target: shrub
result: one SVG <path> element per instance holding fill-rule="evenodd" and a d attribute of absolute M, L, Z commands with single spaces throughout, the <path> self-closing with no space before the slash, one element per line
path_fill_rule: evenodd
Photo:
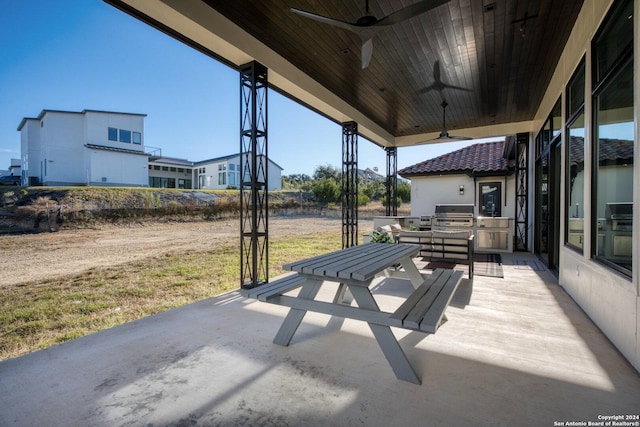
<path fill-rule="evenodd" d="M 337 183 L 333 179 L 325 178 L 317 181 L 314 185 L 312 190 L 317 201 L 324 203 L 336 202 L 340 201 L 340 189 Z"/>
<path fill-rule="evenodd" d="M 411 200 L 411 189 L 410 184 L 406 183 L 407 182 L 402 182 L 397 185 L 397 192 L 398 198 L 402 200 L 404 202 L 409 203 Z"/>
<path fill-rule="evenodd" d="M 395 242 L 392 236 L 391 236 L 387 233 L 382 233 L 377 231 L 373 231 L 371 241 L 375 243 L 395 243 Z"/>

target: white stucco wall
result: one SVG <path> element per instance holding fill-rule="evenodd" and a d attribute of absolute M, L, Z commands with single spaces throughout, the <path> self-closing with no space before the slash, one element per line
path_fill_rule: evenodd
<path fill-rule="evenodd" d="M 41 140 L 40 161 L 40 168 L 42 175 L 41 181 L 46 185 L 57 184 L 74 184 L 86 182 L 83 175 L 84 163 L 84 146 L 83 116 L 77 113 L 47 112 L 42 119 L 43 124 L 40 133 Z"/>
<path fill-rule="evenodd" d="M 590 184 L 592 180 L 590 164 L 586 164 L 584 175 L 584 191 L 582 195 L 577 195 L 574 200 L 584 200 L 585 232 L 585 249 L 584 254 L 560 244 L 560 284 L 607 336 L 636 369 L 640 370 L 640 314 L 639 269 L 640 243 L 638 237 L 640 222 L 640 209 L 634 209 L 633 230 L 633 276 L 629 278 L 617 273 L 591 258 L 589 229 L 588 225 L 592 220 L 590 211 L 591 189 Z M 587 58 L 587 95 L 585 99 L 585 111 L 588 118 L 592 109 L 589 80 L 591 75 L 589 66 L 591 54 L 591 41 L 613 1 L 585 0 L 584 5 L 536 116 L 540 128 L 583 56 Z M 640 83 L 638 70 L 640 61 L 638 51 L 640 36 L 638 18 L 640 11 L 640 2 L 636 1 L 634 17 L 635 49 L 634 61 L 635 139 L 640 133 L 639 107 L 638 103 Z M 640 150 L 636 149 L 634 153 L 634 171 L 625 181 L 629 187 L 633 182 L 633 189 L 615 188 L 616 193 L 622 190 L 632 194 L 636 208 L 640 195 Z M 585 146 L 590 147 L 591 123 L 587 122 L 585 132 Z M 563 199 L 567 186 L 566 177 L 563 172 Z M 561 235 L 564 236 L 565 221 L 561 221 Z M 561 209 L 561 217 L 566 217 L 564 203 Z M 563 152 L 563 166 L 567 154 Z M 563 129 L 566 119 L 563 115 Z M 607 191 L 604 187 L 598 191 Z M 588 161 L 591 155 L 586 155 Z"/>
<path fill-rule="evenodd" d="M 515 215 L 515 176 L 482 177 L 475 180 L 467 175 L 461 174 L 457 175 L 451 175 L 416 177 L 411 178 L 411 216 L 433 215 L 435 211 L 435 206 L 439 204 L 474 204 L 474 216 L 479 216 L 478 204 L 479 200 L 479 184 L 483 182 L 502 182 L 502 215 L 513 219 Z M 460 195 L 459 187 L 464 185 L 464 194 Z"/>
<path fill-rule="evenodd" d="M 86 143 L 124 149 L 140 151 L 144 151 L 144 115 L 87 111 L 85 115 L 84 130 Z M 141 133 L 141 144 L 126 143 L 118 141 L 112 141 L 108 140 L 108 127 L 128 130 L 132 132 L 137 132 Z"/>
<path fill-rule="evenodd" d="M 268 190 L 273 191 L 278 191 L 282 189 L 282 182 L 281 177 L 282 169 L 274 164 L 273 162 L 269 162 L 268 169 Z"/>
<path fill-rule="evenodd" d="M 40 120 L 28 119 L 21 130 L 21 158 L 23 173 L 23 175 L 27 177 L 27 183 L 29 183 L 29 177 L 39 177 L 39 166 L 40 162 L 39 158 L 40 148 Z"/>
<path fill-rule="evenodd" d="M 148 186 L 148 157 L 143 155 L 132 154 L 94 149 L 86 149 L 88 166 L 87 170 L 89 185 L 121 186 Z"/>
<path fill-rule="evenodd" d="M 435 211 L 435 206 L 439 204 L 474 204 L 473 179 L 465 175 L 442 175 L 444 176 L 411 177 L 411 216 L 433 215 Z M 463 185 L 465 189 L 463 196 L 459 194 L 459 185 Z"/>

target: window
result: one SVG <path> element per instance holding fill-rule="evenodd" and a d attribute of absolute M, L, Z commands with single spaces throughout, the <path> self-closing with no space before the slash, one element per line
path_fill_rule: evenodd
<path fill-rule="evenodd" d="M 596 185 L 594 186 L 596 192 L 595 199 L 596 217 L 601 224 L 598 228 L 598 243 L 595 247 L 595 257 L 601 257 L 628 270 L 632 270 L 631 257 L 632 243 L 631 239 L 633 200 L 633 184 L 634 128 L 632 83 L 633 79 L 633 64 L 630 60 L 620 73 L 595 97 L 594 104 L 595 117 L 594 130 L 596 134 L 594 160 Z M 604 237 L 602 233 L 602 223 L 604 223 Z"/>
<path fill-rule="evenodd" d="M 119 138 L 120 142 L 129 143 L 131 143 L 131 131 L 122 129 L 120 129 L 119 132 Z"/>
<path fill-rule="evenodd" d="M 569 82 L 567 86 L 567 115 L 569 121 L 579 110 L 584 108 L 585 92 L 585 61 L 583 59 Z"/>
<path fill-rule="evenodd" d="M 231 163 L 229 165 L 229 170 L 231 171 L 235 171 L 235 164 Z"/>
<path fill-rule="evenodd" d="M 234 172 L 230 172 L 229 175 L 229 185 L 234 186 L 236 185 L 236 175 Z M 229 165 L 232 166 L 234 165 Z"/>
<path fill-rule="evenodd" d="M 116 128 L 109 127 L 108 130 L 108 140 L 111 141 L 117 141 L 118 139 L 118 129 Z"/>
<path fill-rule="evenodd" d="M 226 173 L 224 172 L 220 172 L 219 174 L 218 185 L 226 185 Z"/>
<path fill-rule="evenodd" d="M 502 182 L 481 182 L 479 185 L 479 212 L 480 216 L 489 217 L 498 217 L 502 216 L 501 210 L 502 204 Z"/>
<path fill-rule="evenodd" d="M 562 105 L 559 99 L 554 106 L 553 110 L 551 112 L 551 139 L 559 135 L 561 131 L 561 121 Z"/>
<path fill-rule="evenodd" d="M 133 144 L 141 145 L 141 133 L 139 132 L 135 132 L 134 130 L 133 135 Z"/>
<path fill-rule="evenodd" d="M 568 190 L 566 193 L 567 201 L 566 211 L 567 221 L 567 236 L 566 243 L 582 251 L 583 247 L 584 229 L 584 195 L 585 187 L 584 164 L 585 143 L 584 138 L 584 114 L 580 113 L 567 128 L 568 140 L 567 148 L 568 152 L 567 176 Z"/>
<path fill-rule="evenodd" d="M 632 250 L 633 206 L 634 109 L 633 40 L 633 0 L 617 2 L 594 40 L 593 52 L 594 56 L 593 91 L 593 156 L 592 215 L 594 219 L 591 224 L 592 236 L 591 252 L 594 257 L 610 267 L 630 276 L 633 270 Z"/>
<path fill-rule="evenodd" d="M 567 86 L 567 132 L 566 179 L 567 185 L 565 210 L 566 226 L 565 241 L 566 245 L 582 252 L 584 245 L 584 212 L 585 170 L 584 165 L 585 141 L 584 137 L 585 125 L 584 109 L 585 91 L 585 63 L 583 59 Z"/>
<path fill-rule="evenodd" d="M 604 24 L 596 36 L 593 43 L 594 87 L 605 80 L 614 67 L 616 62 L 629 51 L 632 51 L 633 37 L 633 0 L 619 1 L 617 5 L 613 7 Z"/>

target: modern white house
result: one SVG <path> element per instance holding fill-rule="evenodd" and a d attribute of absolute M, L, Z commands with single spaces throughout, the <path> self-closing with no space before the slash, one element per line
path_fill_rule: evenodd
<path fill-rule="evenodd" d="M 125 113 L 91 110 L 85 110 L 78 112 L 51 110 L 43 110 L 36 118 L 24 118 L 20 123 L 17 130 L 21 133 L 21 162 L 23 185 L 89 185 L 112 186 L 148 186 L 148 157 L 144 149 L 144 114 Z"/>
<path fill-rule="evenodd" d="M 202 189 L 216 189 L 239 188 L 241 181 L 240 154 L 225 156 L 201 161 L 194 163 L 194 175 L 197 176 L 197 188 Z M 281 173 L 283 168 L 270 159 L 268 161 L 268 169 L 267 186 L 268 190 L 282 190 Z"/>
<path fill-rule="evenodd" d="M 357 174 L 360 182 L 364 183 L 368 183 L 378 181 L 386 181 L 386 177 L 379 173 L 378 167 L 372 167 L 374 168 L 357 169 Z"/>
<path fill-rule="evenodd" d="M 21 174 L 23 185 L 71 185 L 126 186 L 189 189 L 217 189 L 240 188 L 240 155 L 236 154 L 197 162 L 178 158 L 156 155 L 157 150 L 146 151 L 144 143 L 144 119 L 147 114 L 140 114 L 90 110 L 75 112 L 44 109 L 36 118 L 23 118 L 17 129 L 21 134 L 21 158 L 16 164 L 12 161 L 12 172 L 16 175 Z M 281 190 L 281 167 L 269 159 L 268 190 Z"/>
<path fill-rule="evenodd" d="M 148 174 L 148 186 L 156 188 L 166 188 L 193 189 L 194 179 L 193 174 L 194 166 L 194 162 L 184 159 L 171 157 L 153 156 L 149 157 Z"/>

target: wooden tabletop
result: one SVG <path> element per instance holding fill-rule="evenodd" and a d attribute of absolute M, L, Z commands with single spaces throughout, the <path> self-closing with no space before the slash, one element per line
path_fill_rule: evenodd
<path fill-rule="evenodd" d="M 285 264 L 283 269 L 297 272 L 301 274 L 316 276 L 329 279 L 334 278 L 352 279 L 358 281 L 367 281 L 383 270 L 396 264 L 403 258 L 416 256 L 419 250 L 419 245 L 379 243 L 367 243 L 303 260 Z"/>

